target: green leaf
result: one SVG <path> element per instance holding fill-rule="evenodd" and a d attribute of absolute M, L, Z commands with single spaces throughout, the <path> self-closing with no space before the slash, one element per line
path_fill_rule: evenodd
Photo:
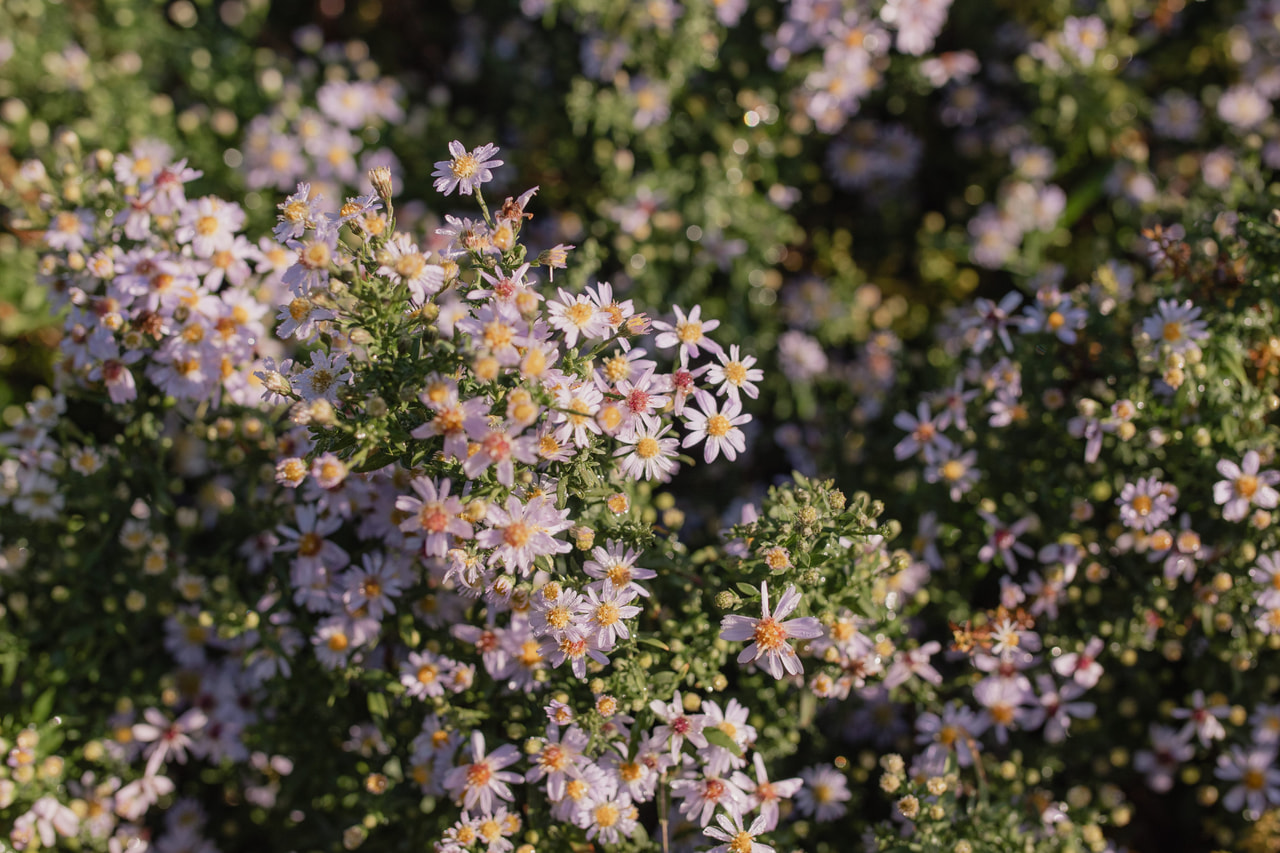
<path fill-rule="evenodd" d="M 371 715 L 376 718 L 386 718 L 390 715 L 385 695 L 379 692 L 373 692 L 368 694 L 367 703 L 368 709 Z"/>
<path fill-rule="evenodd" d="M 703 729 L 702 733 L 710 744 L 729 750 L 735 757 L 741 757 L 742 751 L 736 742 L 729 735 L 719 728 L 712 727 L 708 727 Z"/>
<path fill-rule="evenodd" d="M 37 699 L 33 707 L 30 720 L 32 724 L 38 725 L 46 721 L 50 716 L 53 706 L 55 695 L 55 688 L 50 687 L 41 694 Z"/>
<path fill-rule="evenodd" d="M 738 583 L 736 585 L 739 591 L 743 594 L 753 598 L 759 595 L 759 590 L 758 588 L 746 583 Z"/>
<path fill-rule="evenodd" d="M 668 652 L 670 651 L 670 647 L 666 644 L 654 638 L 641 637 L 638 642 L 655 647 Z"/>

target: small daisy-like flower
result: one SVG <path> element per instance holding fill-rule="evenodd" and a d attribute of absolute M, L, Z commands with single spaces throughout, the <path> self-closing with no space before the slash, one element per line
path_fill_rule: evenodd
<path fill-rule="evenodd" d="M 740 393 L 744 393 L 752 399 L 757 399 L 760 390 L 754 383 L 763 380 L 763 371 L 752 367 L 756 362 L 756 358 L 752 356 L 740 357 L 738 345 L 732 345 L 727 356 L 723 351 L 717 354 L 720 364 L 711 365 L 707 375 L 711 384 L 717 386 L 717 391 L 734 400 L 739 400 Z"/>
<path fill-rule="evenodd" d="M 486 756 L 484 735 L 478 731 L 473 731 L 471 737 L 472 763 L 455 767 L 445 776 L 444 784 L 449 793 L 468 810 L 475 809 L 478 805 L 480 811 L 487 813 L 492 811 L 495 798 L 510 802 L 514 797 L 508 783 L 523 782 L 520 774 L 502 769 L 520 760 L 519 751 L 512 744 L 504 744 Z"/>
<path fill-rule="evenodd" d="M 845 804 L 851 797 L 845 776 L 830 765 L 820 765 L 803 770 L 800 774 L 805 786 L 797 793 L 795 800 L 798 811 L 802 814 L 812 816 L 819 822 L 834 820 L 844 815 L 846 811 Z"/>
<path fill-rule="evenodd" d="M 975 464 L 977 460 L 976 451 L 970 450 L 960 455 L 941 457 L 936 464 L 925 469 L 925 482 L 932 483 L 941 481 L 949 487 L 951 500 L 957 501 L 970 490 L 980 477 L 980 473 Z"/>
<path fill-rule="evenodd" d="M 770 610 L 767 582 L 761 582 L 762 616 L 758 619 L 732 614 L 722 620 L 720 638 L 730 642 L 753 641 L 738 657 L 738 663 L 763 660 L 762 667 L 777 679 L 784 678 L 784 671 L 793 675 L 803 674 L 803 667 L 796 652 L 787 642 L 792 639 L 813 639 L 823 635 L 822 624 L 814 617 L 804 617 L 781 621 L 799 605 L 801 596 L 794 586 L 788 586 L 774 610 Z"/>
<path fill-rule="evenodd" d="M 346 478 L 349 472 L 347 465 L 333 453 L 326 453 L 313 460 L 310 473 L 316 480 L 319 486 L 324 489 L 333 489 L 338 487 Z"/>
<path fill-rule="evenodd" d="M 351 381 L 353 374 L 347 368 L 348 355 L 340 352 L 331 356 L 317 349 L 311 353 L 312 365 L 291 379 L 293 386 L 304 400 L 311 401 L 324 399 L 332 403 L 337 403 L 337 393 L 340 386 Z"/>
<path fill-rule="evenodd" d="M 766 831 L 766 819 L 764 815 L 758 815 L 749 827 L 745 829 L 741 815 L 736 812 L 731 816 L 721 813 L 715 816 L 720 827 L 708 827 L 704 829 L 704 835 L 724 843 L 710 849 L 709 853 L 774 853 L 774 847 L 755 841 L 757 837 Z"/>
<path fill-rule="evenodd" d="M 407 660 L 402 664 L 400 682 L 407 688 L 406 692 L 407 696 L 425 701 L 430 697 L 442 696 L 444 692 L 443 676 L 445 668 L 442 659 L 428 651 L 410 653 Z"/>
<path fill-rule="evenodd" d="M 1143 530 L 1149 533 L 1159 527 L 1172 516 L 1176 509 L 1174 503 L 1177 497 L 1176 487 L 1163 483 L 1152 476 L 1125 485 L 1116 501 L 1120 508 L 1121 521 L 1129 528 Z"/>
<path fill-rule="evenodd" d="M 435 189 L 445 195 L 450 195 L 455 189 L 461 194 L 471 195 L 483 183 L 492 180 L 492 169 L 503 165 L 503 161 L 491 158 L 499 152 L 498 146 L 489 143 L 468 152 L 460 141 L 455 140 L 448 145 L 452 159 L 436 162 L 432 177 L 437 179 L 434 185 Z"/>
<path fill-rule="evenodd" d="M 579 334 L 585 339 L 604 338 L 611 334 L 610 315 L 599 307 L 587 293 L 574 296 L 567 293 L 561 288 L 558 292 L 558 301 L 548 302 L 549 317 L 547 322 L 554 328 L 564 332 L 566 347 L 575 347 L 578 343 Z"/>
<path fill-rule="evenodd" d="M 681 444 L 687 449 L 705 440 L 704 460 L 708 463 L 713 462 L 721 452 L 732 462 L 745 448 L 745 436 L 739 427 L 751 421 L 751 415 L 742 414 L 741 402 L 730 398 L 725 400 L 723 406 L 718 408 L 715 398 L 706 391 L 700 389 L 693 393 L 702 411 L 692 410 L 687 414 L 686 426 L 690 431 Z"/>
<path fill-rule="evenodd" d="M 377 272 L 394 283 L 402 284 L 408 287 L 414 303 L 421 303 L 443 287 L 445 275 L 442 267 L 428 262 L 430 252 L 422 252 L 407 234 L 396 234 L 388 243 L 379 257 L 382 264 Z"/>
<path fill-rule="evenodd" d="M 274 236 L 281 242 L 301 238 L 309 227 L 314 227 L 320 216 L 319 205 L 323 197 L 319 195 L 312 196 L 310 183 L 299 183 L 295 193 L 287 197 L 285 201 L 277 205 L 280 212 L 278 223 L 273 231 Z"/>
<path fill-rule="evenodd" d="M 1223 519 L 1230 521 L 1240 521 L 1248 515 L 1250 506 L 1256 506 L 1266 509 L 1274 509 L 1280 502 L 1280 494 L 1274 487 L 1280 480 L 1280 471 L 1260 471 L 1260 456 L 1255 450 L 1249 450 L 1239 465 L 1228 460 L 1220 460 L 1216 466 L 1220 475 L 1227 478 L 1216 483 L 1213 491 L 1215 503 L 1223 506 Z"/>
<path fill-rule="evenodd" d="M 1187 300 L 1180 304 L 1175 300 L 1163 299 L 1158 302 L 1156 314 L 1143 320 L 1142 332 L 1149 336 L 1153 341 L 1167 345 L 1172 352 L 1184 353 L 1198 342 L 1209 337 L 1206 321 L 1198 319 L 1202 310 L 1194 306 L 1191 301 Z"/>
<path fill-rule="evenodd" d="M 618 435 L 618 442 L 624 446 L 615 451 L 615 457 L 625 457 L 621 464 L 622 473 L 633 479 L 657 480 L 666 481 L 677 465 L 675 460 L 678 450 L 678 439 L 662 437 L 671 430 L 671 424 L 664 424 L 656 418 L 642 416 L 637 418 Z"/>
<path fill-rule="evenodd" d="M 1228 753 L 1219 756 L 1215 776 L 1225 781 L 1234 781 L 1238 783 L 1227 792 L 1223 799 L 1223 806 L 1231 811 L 1240 811 L 1243 807 L 1258 816 L 1269 806 L 1280 804 L 1280 770 L 1274 766 L 1276 755 L 1274 748 L 1256 747 L 1247 751 L 1238 746 L 1233 746 Z"/>
<path fill-rule="evenodd" d="M 679 306 L 674 306 L 675 324 L 662 321 L 653 321 L 653 328 L 659 332 L 655 340 L 656 346 L 663 349 L 678 346 L 681 366 L 687 366 L 690 357 L 697 358 L 702 348 L 716 354 L 723 353 L 720 346 L 705 335 L 719 326 L 719 320 L 701 321 L 701 305 L 695 305 L 687 316 Z"/>

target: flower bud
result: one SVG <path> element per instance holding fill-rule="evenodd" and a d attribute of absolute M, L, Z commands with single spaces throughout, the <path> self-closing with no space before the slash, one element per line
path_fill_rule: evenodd
<path fill-rule="evenodd" d="M 381 200 L 389 205 L 393 195 L 392 178 L 391 170 L 385 166 L 379 166 L 369 170 L 368 176 L 372 187 Z"/>

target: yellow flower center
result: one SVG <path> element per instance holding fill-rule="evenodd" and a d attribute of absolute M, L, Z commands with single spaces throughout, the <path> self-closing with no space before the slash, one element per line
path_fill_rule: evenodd
<path fill-rule="evenodd" d="M 324 544 L 324 538 L 313 532 L 309 532 L 302 535 L 299 540 L 298 551 L 299 555 L 306 557 L 313 557 L 320 553 Z"/>
<path fill-rule="evenodd" d="M 660 449 L 659 443 L 656 439 L 647 436 L 641 438 L 636 445 L 636 454 L 641 458 L 647 460 L 659 455 Z"/>
<path fill-rule="evenodd" d="M 753 838 L 747 831 L 743 830 L 736 834 L 728 846 L 728 853 L 751 853 L 753 845 Z"/>
<path fill-rule="evenodd" d="M 596 808 L 594 814 L 596 824 L 603 828 L 608 828 L 614 826 L 620 818 L 620 813 L 616 806 L 609 803 L 604 803 Z"/>
<path fill-rule="evenodd" d="M 197 220 L 196 227 L 197 233 L 201 236 L 207 237 L 216 233 L 219 226 L 219 222 L 216 216 L 202 216 Z"/>
<path fill-rule="evenodd" d="M 1052 311 L 1046 319 L 1046 326 L 1052 331 L 1056 331 L 1065 324 L 1065 317 L 1059 311 Z"/>
<path fill-rule="evenodd" d="M 455 177 L 462 179 L 467 179 L 473 177 L 477 172 L 479 167 L 479 163 L 475 157 L 470 154 L 463 154 L 452 161 L 451 169 Z"/>
<path fill-rule="evenodd" d="M 784 646 L 788 635 L 786 629 L 773 618 L 769 617 L 759 621 L 753 632 L 753 638 L 758 647 L 765 652 L 774 651 Z"/>
<path fill-rule="evenodd" d="M 482 787 L 488 784 L 492 774 L 491 770 L 487 764 L 482 762 L 470 765 L 466 774 L 467 784 L 468 787 Z"/>
<path fill-rule="evenodd" d="M 417 681 L 422 684 L 429 684 L 435 682 L 438 676 L 438 668 L 430 664 L 424 664 L 418 668 L 416 675 Z"/>
<path fill-rule="evenodd" d="M 1175 321 L 1164 323 L 1162 331 L 1162 336 L 1164 340 L 1171 343 L 1176 342 L 1182 338 L 1183 334 L 1180 323 Z"/>
<path fill-rule="evenodd" d="M 561 771 L 565 769 L 570 762 L 570 755 L 560 746 L 556 744 L 549 744 L 543 749 L 538 762 L 544 767 L 553 771 Z"/>
<path fill-rule="evenodd" d="M 414 279 L 422 273 L 426 265 L 426 258 L 421 254 L 416 252 L 407 254 L 401 257 L 396 261 L 394 269 L 399 276 L 404 279 Z"/>
<path fill-rule="evenodd" d="M 328 648 L 335 653 L 345 651 L 350 643 L 346 635 L 340 632 L 335 632 L 328 637 L 327 644 Z"/>
<path fill-rule="evenodd" d="M 615 587 L 620 588 L 625 586 L 631 582 L 632 574 L 630 568 L 624 564 L 616 564 L 608 568 L 606 572 L 606 577 Z"/>
<path fill-rule="evenodd" d="M 572 618 L 569 608 L 558 606 L 549 610 L 547 614 L 547 622 L 551 627 L 559 630 L 566 628 L 570 623 Z"/>
<path fill-rule="evenodd" d="M 724 366 L 723 371 L 724 375 L 729 382 L 736 386 L 741 385 L 746 379 L 747 369 L 741 362 L 735 361 L 731 361 Z"/>
<path fill-rule="evenodd" d="M 603 365 L 603 374 L 610 384 L 615 384 L 625 378 L 629 373 L 629 363 L 625 356 L 621 355 L 617 355 L 606 360 Z"/>
<path fill-rule="evenodd" d="M 1132 499 L 1131 505 L 1133 509 L 1139 516 L 1144 517 L 1150 514 L 1153 506 L 1152 498 L 1145 495 L 1138 495 Z"/>
<path fill-rule="evenodd" d="M 676 330 L 677 336 L 682 343 L 693 344 L 701 340 L 703 336 L 701 323 L 693 322 L 685 322 L 677 325 Z"/>
<path fill-rule="evenodd" d="M 419 515 L 419 522 L 421 527 L 431 533 L 440 533 L 446 531 L 449 520 L 449 515 L 444 509 L 444 505 L 439 502 L 424 503 Z"/>
<path fill-rule="evenodd" d="M 594 307 L 588 303 L 582 302 L 577 302 L 567 308 L 564 315 L 575 325 L 580 327 L 583 326 L 593 318 L 596 312 Z"/>
<path fill-rule="evenodd" d="M 713 437 L 723 437 L 729 432 L 732 426 L 728 418 L 720 414 L 716 414 L 708 418 L 706 422 L 706 428 L 707 434 Z"/>
<path fill-rule="evenodd" d="M 610 602 L 605 602 L 598 607 L 593 618 L 600 625 L 606 627 L 617 623 L 620 619 L 620 610 L 618 606 Z"/>
<path fill-rule="evenodd" d="M 530 540 L 534 532 L 529 525 L 519 521 L 514 521 L 504 529 L 503 536 L 504 543 L 512 547 L 518 548 L 526 546 Z"/>
<path fill-rule="evenodd" d="M 1243 474 L 1235 480 L 1235 490 L 1241 497 L 1250 498 L 1255 494 L 1259 485 L 1258 477 L 1248 474 Z"/>
<path fill-rule="evenodd" d="M 945 463 L 942 467 L 940 472 L 943 478 L 949 481 L 954 482 L 960 480 L 964 475 L 966 471 L 966 467 L 964 463 L 959 460 L 952 459 Z"/>
<path fill-rule="evenodd" d="M 304 266 L 313 269 L 327 268 L 331 260 L 331 252 L 327 244 L 320 242 L 315 242 L 308 245 L 302 252 L 299 259 Z"/>

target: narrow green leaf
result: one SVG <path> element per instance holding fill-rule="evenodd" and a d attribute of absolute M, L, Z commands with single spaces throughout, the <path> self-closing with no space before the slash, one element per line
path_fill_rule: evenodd
<path fill-rule="evenodd" d="M 703 729 L 702 733 L 710 744 L 723 748 L 729 751 L 736 757 L 741 757 L 742 751 L 736 742 L 729 735 L 719 728 L 711 727 Z"/>

